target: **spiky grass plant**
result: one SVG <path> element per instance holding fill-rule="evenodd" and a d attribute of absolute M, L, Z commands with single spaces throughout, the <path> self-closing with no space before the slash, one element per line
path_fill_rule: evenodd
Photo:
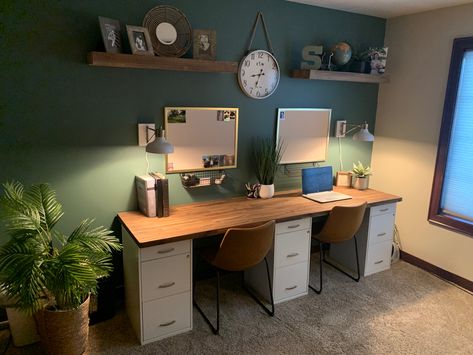
<path fill-rule="evenodd" d="M 55 191 L 47 184 L 33 185 L 26 190 L 20 182 L 3 183 L 4 194 L 0 200 L 1 217 L 4 230 L 11 239 L 0 248 L 0 289 L 15 302 L 15 307 L 31 315 L 47 306 L 53 306 L 59 310 L 77 309 L 87 297 L 89 293 L 97 293 L 98 278 L 107 276 L 112 270 L 112 252 L 120 250 L 121 245 L 111 232 L 103 227 L 91 228 L 93 220 L 83 220 L 70 235 L 66 236 L 53 228 L 63 215 L 62 206 L 57 200 Z"/>
<path fill-rule="evenodd" d="M 255 168 L 255 174 L 260 184 L 267 185 L 273 184 L 284 150 L 283 143 L 281 140 L 276 143 L 272 139 L 259 137 L 255 139 L 253 146 L 253 161 Z"/>
<path fill-rule="evenodd" d="M 353 163 L 353 167 L 352 171 L 356 176 L 362 178 L 371 175 L 371 168 L 368 166 L 364 167 L 362 163 L 359 161 L 358 160 L 358 164 Z"/>

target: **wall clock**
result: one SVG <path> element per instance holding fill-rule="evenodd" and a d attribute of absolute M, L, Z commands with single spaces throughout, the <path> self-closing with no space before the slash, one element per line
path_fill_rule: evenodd
<path fill-rule="evenodd" d="M 273 53 L 272 47 L 264 19 L 263 14 L 259 11 L 253 27 L 251 38 L 248 46 L 247 53 L 240 62 L 238 70 L 238 80 L 240 87 L 245 94 L 250 97 L 256 99 L 264 99 L 272 95 L 278 87 L 280 76 L 280 70 L 279 65 Z M 255 36 L 255 31 L 260 20 L 261 20 L 268 45 L 269 51 L 259 49 L 250 51 L 251 45 Z"/>
<path fill-rule="evenodd" d="M 263 50 L 253 50 L 241 60 L 238 72 L 238 78 L 239 84 L 243 92 L 249 97 L 257 99 L 263 99 L 268 97 L 274 93 L 279 83 L 280 73 L 279 65 L 275 57 L 270 52 Z"/>

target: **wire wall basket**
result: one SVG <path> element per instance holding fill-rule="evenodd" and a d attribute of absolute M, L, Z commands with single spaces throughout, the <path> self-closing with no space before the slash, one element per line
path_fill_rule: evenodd
<path fill-rule="evenodd" d="M 225 171 L 221 170 L 213 170 L 211 171 L 205 171 L 189 173 L 184 173 L 180 174 L 181 184 L 187 189 L 201 187 L 216 185 L 221 185 L 226 177 Z"/>

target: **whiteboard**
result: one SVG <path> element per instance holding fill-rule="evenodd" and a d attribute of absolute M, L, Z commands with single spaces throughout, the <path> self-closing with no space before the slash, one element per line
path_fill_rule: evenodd
<path fill-rule="evenodd" d="M 237 156 L 238 108 L 178 107 L 166 107 L 164 111 L 166 138 L 174 147 L 174 153 L 166 155 L 166 172 L 171 173 L 227 169 L 237 167 Z"/>
<path fill-rule="evenodd" d="M 285 148 L 280 164 L 286 164 L 316 162 L 325 161 L 327 156 L 330 129 L 331 109 L 303 108 L 279 108 L 277 118 L 277 134 L 278 140 L 281 140 Z"/>

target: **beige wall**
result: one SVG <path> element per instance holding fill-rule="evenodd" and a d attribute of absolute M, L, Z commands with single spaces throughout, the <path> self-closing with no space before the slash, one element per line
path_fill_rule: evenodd
<path fill-rule="evenodd" d="M 472 4 L 390 19 L 387 23 L 385 43 L 389 48 L 387 70 L 391 77 L 391 83 L 380 86 L 372 163 L 374 174 L 371 181 L 371 187 L 403 196 L 403 201 L 398 206 L 397 222 L 403 250 L 424 260 L 473 281 L 473 237 L 458 234 L 428 223 L 427 216 L 434 168 L 453 39 L 459 37 L 473 36 L 473 6 Z"/>

